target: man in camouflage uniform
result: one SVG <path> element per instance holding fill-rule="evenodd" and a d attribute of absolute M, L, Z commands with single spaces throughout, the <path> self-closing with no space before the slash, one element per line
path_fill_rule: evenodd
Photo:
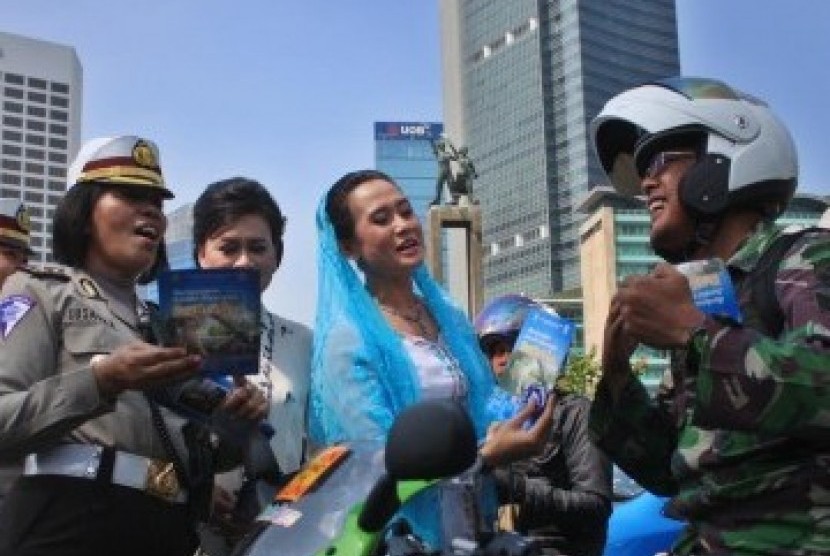
<path fill-rule="evenodd" d="M 764 104 L 713 80 L 676 78 L 631 89 L 611 99 L 591 126 L 598 157 L 616 188 L 625 194 L 645 194 L 651 218 L 651 242 L 655 252 L 671 263 L 717 258 L 724 260 L 736 288 L 743 319 L 703 313 L 695 306 L 687 279 L 670 264 L 658 264 L 651 274 L 626 279 L 612 301 L 606 325 L 603 352 L 603 373 L 592 410 L 591 429 L 597 442 L 628 473 L 652 492 L 672 496 L 666 510 L 670 516 L 688 520 L 688 526 L 672 550 L 679 555 L 814 555 L 830 553 L 830 235 L 817 231 L 798 234 L 784 249 L 772 250 L 784 233 L 772 223 L 791 198 L 797 183 L 796 151 L 788 132 Z M 638 344 L 671 350 L 671 367 L 654 401 L 631 372 L 629 356 Z M 765 283 L 771 284 L 767 301 L 781 313 L 770 323 L 769 310 L 760 308 L 758 290 Z"/>

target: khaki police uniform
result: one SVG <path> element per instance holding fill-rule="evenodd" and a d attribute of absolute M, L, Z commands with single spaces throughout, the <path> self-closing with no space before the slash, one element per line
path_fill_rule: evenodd
<path fill-rule="evenodd" d="M 12 275 L 2 290 L 2 300 L 19 299 L 20 308 L 7 311 L 0 350 L 0 445 L 5 471 L 19 474 L 22 457 L 31 475 L 24 476 L 19 487 L 45 477 L 60 476 L 73 483 L 108 483 L 108 492 L 148 497 L 148 507 L 187 528 L 186 491 L 174 486 L 165 493 L 150 491 L 159 478 L 153 476 L 152 462 L 170 462 L 159 433 L 154 425 L 149 404 L 142 392 L 126 391 L 111 400 L 100 394 L 90 363 L 95 355 L 112 353 L 117 347 L 140 339 L 137 305 L 134 292 L 95 279 L 83 271 L 66 267 L 55 267 L 42 272 L 29 270 Z M 98 476 L 100 461 L 90 451 L 90 458 L 82 465 L 86 455 L 61 457 L 60 447 L 79 445 L 92 448 L 100 446 L 114 448 L 115 467 L 122 458 L 131 458 L 133 477 L 125 477 L 133 486 L 125 486 Z M 162 415 L 171 440 L 183 461 L 187 461 L 187 452 L 182 433 L 183 420 L 162 408 Z M 71 477 L 71 463 L 81 464 L 80 476 Z M 44 459 L 45 474 L 38 474 L 39 457 Z"/>

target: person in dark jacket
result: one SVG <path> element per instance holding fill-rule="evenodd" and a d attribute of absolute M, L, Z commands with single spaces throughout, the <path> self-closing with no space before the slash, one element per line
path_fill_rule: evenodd
<path fill-rule="evenodd" d="M 591 403 L 585 396 L 555 390 L 554 424 L 544 451 L 541 455 L 494 470 L 500 504 L 504 504 L 514 530 L 537 541 L 546 555 L 599 556 L 604 549 L 608 522 L 612 509 L 612 466 L 610 460 L 593 444 L 587 432 Z M 506 361 L 528 312 L 540 305 L 528 298 L 518 295 L 506 295 L 492 300 L 477 317 L 475 323 L 481 347 L 498 377 L 505 373 Z"/>

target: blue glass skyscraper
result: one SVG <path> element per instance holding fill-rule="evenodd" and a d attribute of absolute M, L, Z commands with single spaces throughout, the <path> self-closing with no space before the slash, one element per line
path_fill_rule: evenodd
<path fill-rule="evenodd" d="M 432 141 L 437 140 L 443 131 L 443 123 L 409 122 L 374 122 L 375 150 L 375 168 L 387 174 L 395 180 L 412 203 L 413 207 L 421 222 L 425 222 L 429 204 L 434 196 L 438 167 L 432 148 Z"/>
<path fill-rule="evenodd" d="M 674 0 L 441 0 L 442 48 L 444 75 L 444 121 L 448 136 L 456 144 L 466 144 L 480 176 L 475 187 L 482 210 L 485 299 L 500 294 L 521 292 L 536 298 L 551 298 L 564 291 L 577 293 L 580 282 L 578 251 L 578 227 L 583 218 L 576 206 L 590 189 L 606 183 L 590 145 L 587 126 L 608 98 L 628 87 L 646 81 L 679 73 L 677 30 Z"/>

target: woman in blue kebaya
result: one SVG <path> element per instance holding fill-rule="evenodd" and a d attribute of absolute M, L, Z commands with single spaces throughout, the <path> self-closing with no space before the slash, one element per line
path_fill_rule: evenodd
<path fill-rule="evenodd" d="M 474 329 L 424 267 L 424 245 L 422 227 L 407 198 L 390 177 L 373 169 L 348 173 L 334 184 L 318 207 L 317 224 L 319 235 L 319 294 L 312 363 L 310 434 L 317 443 L 328 444 L 339 441 L 384 439 L 399 411 L 418 400 L 438 398 L 455 399 L 466 407 L 482 440 L 479 451 L 486 466 L 497 465 L 540 451 L 550 429 L 552 404 L 548 404 L 534 426 L 526 430 L 521 425 L 537 409 L 529 406 L 503 424 L 493 425 L 494 420 L 505 416 L 504 406 L 510 406 L 507 395 L 496 388 L 490 367 L 480 351 Z M 417 533 L 435 547 L 453 537 L 474 535 L 483 522 L 469 498 L 482 489 L 450 488 L 449 481 L 420 495 L 404 508 L 404 515 L 412 521 Z M 441 512 L 434 511 L 440 499 Z"/>

